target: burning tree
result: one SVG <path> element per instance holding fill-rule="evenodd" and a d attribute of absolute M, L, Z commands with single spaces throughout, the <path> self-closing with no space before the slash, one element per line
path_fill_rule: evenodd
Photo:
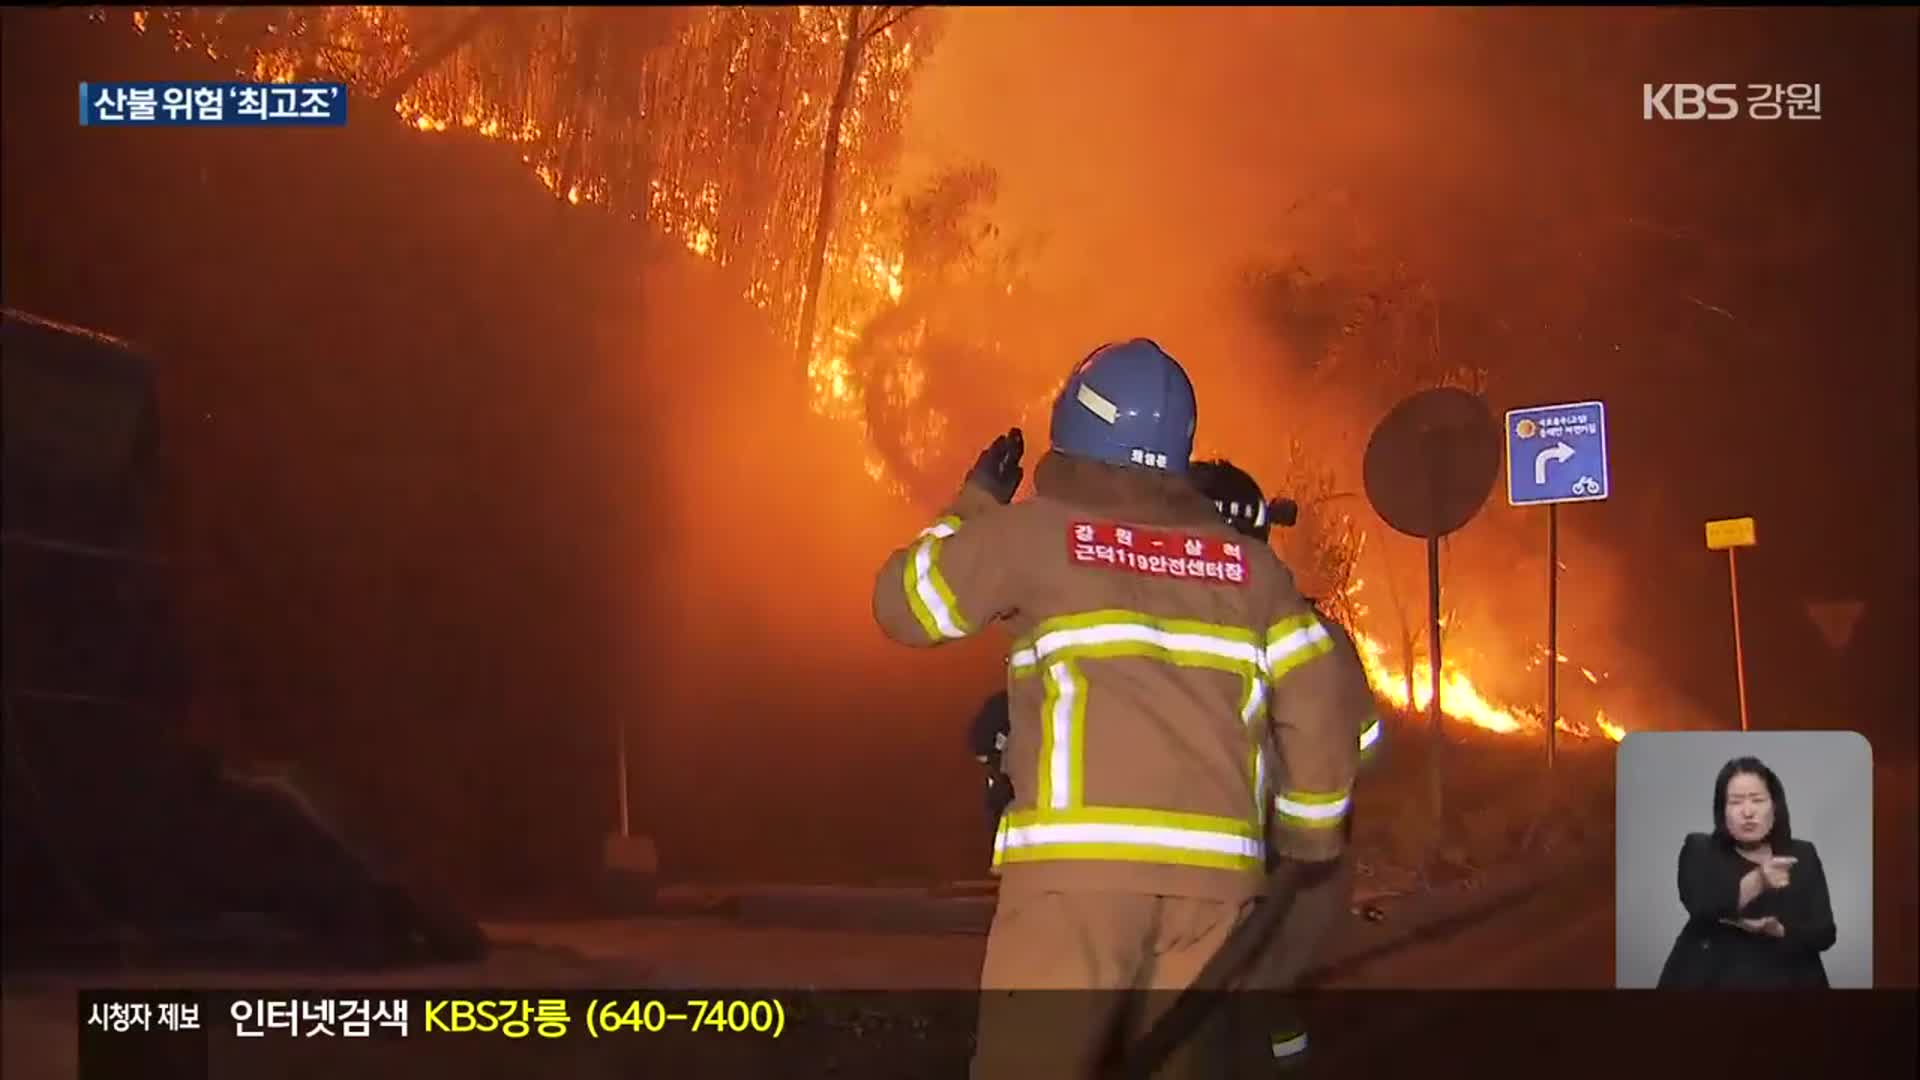
<path fill-rule="evenodd" d="M 1336 273 L 1317 273 L 1299 261 L 1253 267 L 1243 283 L 1252 314 L 1284 348 L 1295 378 L 1311 393 L 1337 390 L 1373 402 L 1387 403 L 1423 389 L 1451 385 L 1482 393 L 1487 375 L 1482 369 L 1449 361 L 1443 347 L 1440 299 L 1432 283 L 1399 260 L 1389 260 L 1362 249 Z M 1419 573 L 1400 566 L 1388 547 L 1377 547 L 1377 557 L 1402 654 L 1407 700 L 1414 700 L 1413 674 L 1417 648 L 1424 648 L 1425 626 L 1416 588 L 1406 587 Z M 1364 546 L 1364 532 L 1347 516 L 1343 528 L 1351 530 L 1350 557 L 1356 564 Z M 1340 580 L 1344 589 L 1355 579 L 1351 568 Z M 1443 614 L 1443 636 L 1457 620 Z M 1350 605 L 1343 614 L 1351 621 L 1357 614 Z"/>
<path fill-rule="evenodd" d="M 1300 438 L 1289 441 L 1287 463 L 1279 477 L 1276 490 L 1299 503 L 1299 516 L 1295 525 L 1279 540 L 1303 593 L 1316 599 L 1320 610 L 1350 631 L 1359 630 L 1358 619 L 1364 612 L 1357 599 L 1357 572 L 1366 537 L 1344 502 L 1354 493 L 1338 491 L 1333 471 L 1312 455 Z"/>
<path fill-rule="evenodd" d="M 868 320 L 851 349 L 852 365 L 864 390 L 867 437 L 902 492 L 915 502 L 932 507 L 951 496 L 950 486 L 979 442 L 1047 390 L 1022 374 L 1001 329 L 1020 320 L 1008 318 L 1009 308 L 1023 295 L 1025 248 L 1004 238 L 990 216 L 999 185 L 994 170 L 978 164 L 948 168 L 888 211 L 911 291 L 903 301 Z"/>
<path fill-rule="evenodd" d="M 917 9 L 910 6 L 878 6 L 868 16 L 862 6 L 845 6 L 843 44 L 837 80 L 827 113 L 821 178 L 815 203 L 813 231 L 807 258 L 807 275 L 796 337 L 797 360 L 803 365 L 812 357 L 829 232 L 834 217 L 840 177 L 839 156 L 843 145 L 846 121 L 856 79 L 864 56 L 872 45 Z"/>
<path fill-rule="evenodd" d="M 320 77 L 345 82 L 364 108 L 389 109 L 422 132 L 464 132 L 512 143 L 556 199 L 656 229 L 717 264 L 784 337 L 797 339 L 810 311 L 827 326 L 807 362 L 813 408 L 848 420 L 860 417 L 863 402 L 845 353 L 856 328 L 899 297 L 900 253 L 885 247 L 881 212 L 912 80 L 939 37 L 937 12 L 820 7 L 590 8 L 399 8 L 333 7 L 145 8 L 130 13 L 135 29 L 229 62 L 245 77 L 277 81 Z"/>

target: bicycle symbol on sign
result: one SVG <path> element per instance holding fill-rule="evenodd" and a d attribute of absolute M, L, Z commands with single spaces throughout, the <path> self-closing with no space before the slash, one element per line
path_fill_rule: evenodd
<path fill-rule="evenodd" d="M 1571 488 L 1572 495 L 1581 496 L 1587 496 L 1598 495 L 1601 490 L 1599 483 L 1590 476 L 1583 476 L 1574 482 Z"/>

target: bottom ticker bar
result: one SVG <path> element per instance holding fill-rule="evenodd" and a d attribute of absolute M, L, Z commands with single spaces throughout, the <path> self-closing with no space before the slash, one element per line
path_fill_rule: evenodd
<path fill-rule="evenodd" d="M 239 1080 L 349 1077 L 358 1080 L 569 1076 L 834 1077 L 960 1078 L 967 1075 L 982 998 L 975 993 L 499 989 L 87 992 L 78 996 L 81 1080 Z M 1796 993 L 1566 992 L 1322 992 L 1293 997 L 1258 992 L 1221 996 L 1199 1038 L 1220 1063 L 1204 1074 L 1223 1078 L 1271 1073 L 1271 1039 L 1307 1033 L 1316 1077 L 1373 1077 L 1439 1069 L 1445 1075 L 1499 1067 L 1542 1068 L 1557 1078 L 1646 1075 L 1792 1075 L 1807 1065 L 1858 1076 L 1916 1076 L 1913 990 Z M 1003 1042 L 1041 1059 L 1058 1041 L 1106 1021 L 1111 1058 L 1170 997 L 1022 992 L 995 1002 Z"/>

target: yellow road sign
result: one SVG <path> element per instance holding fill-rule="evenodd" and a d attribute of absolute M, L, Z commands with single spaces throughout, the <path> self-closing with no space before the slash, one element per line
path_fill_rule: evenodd
<path fill-rule="evenodd" d="M 1745 517 L 1707 522 L 1705 526 L 1706 545 L 1709 550 L 1722 550 L 1739 547 L 1756 546 L 1755 518 Z"/>

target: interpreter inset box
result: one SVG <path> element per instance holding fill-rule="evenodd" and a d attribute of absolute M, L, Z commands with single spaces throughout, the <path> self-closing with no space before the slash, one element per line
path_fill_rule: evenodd
<path fill-rule="evenodd" d="M 1729 732 L 1637 732 L 1626 735 L 1616 758 L 1615 982 L 1619 988 L 1706 989 L 1870 988 L 1873 984 L 1872 750 L 1864 735 L 1846 731 Z"/>

